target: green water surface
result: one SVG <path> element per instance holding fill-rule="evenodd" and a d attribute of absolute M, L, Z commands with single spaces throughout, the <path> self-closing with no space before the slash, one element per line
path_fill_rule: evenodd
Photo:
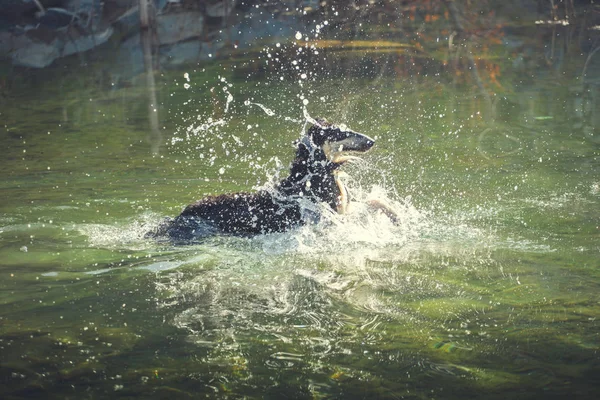
<path fill-rule="evenodd" d="M 497 83 L 485 81 L 493 102 L 490 107 L 475 84 L 462 82 L 438 60 L 416 59 L 417 68 L 397 69 L 404 56 L 384 53 L 367 59 L 355 54 L 319 52 L 319 65 L 281 70 L 263 65 L 266 52 L 155 73 L 157 106 L 148 107 L 150 91 L 143 75 L 115 85 L 98 61 L 81 68 L 74 59 L 43 71 L 14 72 L 11 89 L 1 97 L 0 224 L 0 397 L 8 399 L 165 398 L 338 398 L 343 399 L 596 398 L 600 384 L 600 160 L 597 85 L 583 86 L 580 74 L 588 54 L 574 53 L 563 69 L 552 65 L 524 71 L 514 67 L 512 51 L 497 48 L 503 73 Z M 186 204 L 207 194 L 252 190 L 285 173 L 304 126 L 303 108 L 313 117 L 322 116 L 374 137 L 378 142 L 363 162 L 347 167 L 357 202 L 375 196 L 391 204 L 401 218 L 396 227 L 383 215 L 330 216 L 328 221 L 288 233 L 247 238 L 215 237 L 195 245 L 177 246 L 144 238 L 144 233 L 166 216 L 175 216 Z M 158 113 L 158 129 L 151 128 L 149 113 Z"/>

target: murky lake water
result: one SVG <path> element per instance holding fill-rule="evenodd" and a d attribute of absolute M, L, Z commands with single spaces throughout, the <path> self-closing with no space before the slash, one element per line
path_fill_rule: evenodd
<path fill-rule="evenodd" d="M 286 70 L 266 65 L 279 51 L 273 46 L 252 56 L 156 73 L 156 130 L 148 121 L 149 92 L 143 75 L 120 85 L 95 62 L 83 69 L 66 62 L 51 70 L 25 72 L 2 101 L 3 145 L 0 217 L 0 390 L 3 398 L 245 398 L 564 398 L 593 398 L 600 385 L 600 233 L 599 62 L 588 63 L 588 81 L 579 80 L 588 53 L 569 59 L 569 69 L 550 64 L 533 70 L 505 61 L 493 98 L 491 108 L 475 86 L 457 84 L 452 72 L 440 64 L 392 52 L 361 57 L 322 50 L 293 65 L 294 57 L 281 58 Z M 352 214 L 328 216 L 317 225 L 254 238 L 216 237 L 185 247 L 143 238 L 165 216 L 177 215 L 183 206 L 207 194 L 252 190 L 285 175 L 294 151 L 292 144 L 305 129 L 303 112 L 324 117 L 376 138 L 376 146 L 361 162 L 346 168 L 356 204 Z M 399 215 L 400 225 L 393 225 L 386 216 L 368 212 L 360 205 L 373 198 L 387 201 Z"/>

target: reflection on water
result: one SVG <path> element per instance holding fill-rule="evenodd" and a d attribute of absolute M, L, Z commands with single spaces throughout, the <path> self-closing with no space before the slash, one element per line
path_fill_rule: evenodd
<path fill-rule="evenodd" d="M 538 398 L 593 398 L 598 387 L 600 294 L 598 246 L 600 168 L 597 135 L 598 66 L 589 49 L 567 61 L 557 49 L 547 54 L 535 47 L 549 37 L 563 39 L 555 24 L 545 27 L 512 29 L 503 43 L 488 44 L 507 60 L 473 56 L 460 60 L 460 48 L 450 72 L 435 54 L 407 54 L 400 45 L 354 41 L 352 49 L 324 38 L 313 47 L 305 42 L 270 45 L 239 59 L 217 61 L 173 71 L 152 71 L 117 88 L 103 81 L 103 63 L 92 63 L 85 73 L 29 72 L 37 83 L 16 82 L 3 106 L 5 149 L 0 165 L 3 176 L 0 224 L 0 393 L 7 398 L 166 398 L 465 398 Z M 344 167 L 353 199 L 349 215 L 324 212 L 321 222 L 288 232 L 247 238 L 216 236 L 185 247 L 144 238 L 145 233 L 192 201 L 206 194 L 255 190 L 285 176 L 306 116 L 323 116 L 375 137 L 378 143 L 362 161 Z M 161 143 L 148 139 L 148 99 L 159 106 L 152 126 L 164 137 Z M 399 224 L 366 206 L 374 198 L 395 210 Z M 460 66 L 477 66 L 479 77 L 466 77 Z M 474 36 L 466 46 L 477 47 L 484 39 Z M 146 77 L 154 76 L 154 91 L 146 88 Z M 45 73 L 57 75 L 55 80 L 42 79 Z M 301 38 L 317 34 L 302 31 Z"/>

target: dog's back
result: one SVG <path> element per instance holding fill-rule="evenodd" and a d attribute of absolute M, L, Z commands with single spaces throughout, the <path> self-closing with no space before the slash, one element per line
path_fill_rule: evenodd
<path fill-rule="evenodd" d="M 292 199 L 276 199 L 268 190 L 262 190 L 255 193 L 244 193 L 226 194 L 204 198 L 186 207 L 177 220 L 195 219 L 204 221 L 215 227 L 222 232 L 233 234 L 258 234 L 284 231 L 297 224 L 301 219 L 301 212 L 299 204 Z"/>

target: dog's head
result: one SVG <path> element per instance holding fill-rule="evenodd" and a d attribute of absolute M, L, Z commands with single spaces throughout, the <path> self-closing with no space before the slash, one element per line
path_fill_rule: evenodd
<path fill-rule="evenodd" d="M 374 145 L 375 141 L 367 136 L 342 127 L 339 127 L 329 123 L 323 119 L 318 119 L 306 134 L 312 143 L 323 151 L 328 161 L 337 166 L 341 165 L 346 162 L 354 160 L 358 158 L 353 154 L 366 152 Z"/>

